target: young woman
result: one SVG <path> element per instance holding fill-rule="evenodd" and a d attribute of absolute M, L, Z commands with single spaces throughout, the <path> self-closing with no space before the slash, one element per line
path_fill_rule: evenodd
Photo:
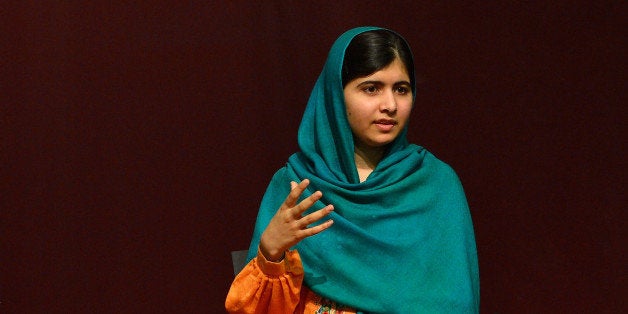
<path fill-rule="evenodd" d="M 226 309 L 232 313 L 373 313 L 475 313 L 479 311 L 479 281 L 476 249 L 470 213 L 460 181 L 453 170 L 422 147 L 407 142 L 406 136 L 408 119 L 413 106 L 415 93 L 414 66 L 410 49 L 404 39 L 392 31 L 373 27 L 363 27 L 350 30 L 339 37 L 332 47 L 323 70 L 311 94 L 298 133 L 300 151 L 290 157 L 287 164 L 274 175 L 262 200 L 248 257 L 250 261 L 233 282 L 226 301 Z"/>

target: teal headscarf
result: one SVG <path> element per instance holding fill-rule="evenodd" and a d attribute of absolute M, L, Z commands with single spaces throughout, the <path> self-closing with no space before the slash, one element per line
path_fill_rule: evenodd
<path fill-rule="evenodd" d="M 317 235 L 305 239 L 294 247 L 302 258 L 305 274 L 304 284 L 321 296 L 367 313 L 477 313 L 479 309 L 479 281 L 477 257 L 472 223 L 466 199 L 459 179 L 451 168 L 420 146 L 407 143 L 405 129 L 391 145 L 387 154 L 364 182 L 360 183 L 355 164 L 353 137 L 347 120 L 341 76 L 344 53 L 351 40 L 360 33 L 380 28 L 362 27 L 347 31 L 333 44 L 326 63 L 311 94 L 298 133 L 300 151 L 290 157 L 287 164 L 274 175 L 262 200 L 248 257 L 252 259 L 256 254 L 262 232 L 290 192 L 290 181 L 299 182 L 307 177 L 311 182 L 303 198 L 320 189 L 324 195 L 308 212 L 317 210 L 332 203 L 336 209 L 328 216 L 335 221 L 331 228 Z"/>

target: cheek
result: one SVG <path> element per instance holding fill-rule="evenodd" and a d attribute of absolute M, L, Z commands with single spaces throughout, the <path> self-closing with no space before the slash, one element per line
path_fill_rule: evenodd
<path fill-rule="evenodd" d="M 356 130 L 358 119 L 358 115 L 354 114 L 356 113 L 352 111 L 347 111 L 347 118 L 349 125 L 350 129 L 351 127 L 352 132 Z"/>
<path fill-rule="evenodd" d="M 357 106 L 348 105 L 346 108 L 346 112 L 347 116 L 349 122 L 352 127 L 356 125 L 362 119 L 363 119 L 364 114 L 364 110 L 359 110 L 361 109 Z"/>
<path fill-rule="evenodd" d="M 407 122 L 410 116 L 412 109 L 412 105 L 411 103 L 406 105 L 401 106 L 398 109 L 398 115 L 399 119 L 403 121 L 404 125 L 408 123 Z"/>

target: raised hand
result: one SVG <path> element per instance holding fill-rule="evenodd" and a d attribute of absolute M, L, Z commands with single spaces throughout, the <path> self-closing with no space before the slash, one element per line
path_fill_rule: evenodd
<path fill-rule="evenodd" d="M 262 234 L 260 242 L 260 251 L 268 261 L 279 261 L 284 257 L 284 252 L 305 238 L 319 233 L 330 227 L 334 223 L 331 219 L 317 226 L 309 227 L 308 226 L 326 216 L 334 210 L 333 205 L 328 205 L 323 208 L 305 216 L 301 215 L 322 197 L 322 192 L 317 191 L 297 204 L 298 199 L 309 184 L 309 180 L 305 179 L 301 183 L 291 182 L 291 191 L 283 203 Z"/>

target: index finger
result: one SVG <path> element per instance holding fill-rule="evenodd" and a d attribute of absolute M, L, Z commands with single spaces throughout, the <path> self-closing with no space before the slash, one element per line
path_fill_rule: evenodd
<path fill-rule="evenodd" d="M 304 179 L 299 183 L 295 185 L 297 186 L 293 186 L 291 191 L 288 195 L 284 203 L 288 208 L 293 207 L 296 205 L 297 201 L 305 189 L 306 189 L 310 182 L 308 179 Z"/>

